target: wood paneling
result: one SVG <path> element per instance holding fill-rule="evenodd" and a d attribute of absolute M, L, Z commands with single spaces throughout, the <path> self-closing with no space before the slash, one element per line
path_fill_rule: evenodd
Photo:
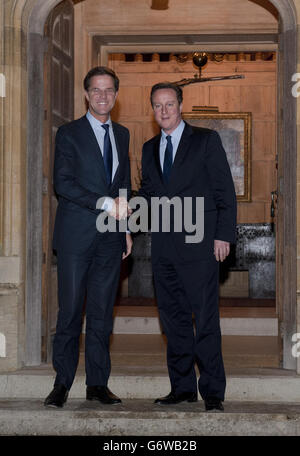
<path fill-rule="evenodd" d="M 269 86 L 262 85 L 258 76 L 256 85 L 246 86 L 241 87 L 241 111 L 251 111 L 254 119 L 257 118 L 261 118 L 266 116 L 270 117 L 275 118 L 276 112 L 276 86 L 272 84 L 271 80 Z"/>
<path fill-rule="evenodd" d="M 274 121 L 253 121 L 252 130 L 253 138 L 255 138 L 255 146 L 252 150 L 252 161 L 261 160 L 267 161 L 269 160 L 274 161 L 274 152 L 276 149 L 276 125 Z"/>
<path fill-rule="evenodd" d="M 167 10 L 157 11 L 151 9 L 151 1 L 147 0 L 134 1 L 130 0 L 85 0 L 83 5 L 86 27 L 94 31 L 98 28 L 101 32 L 105 30 L 128 31 L 141 30 L 154 32 L 158 30 L 166 32 L 173 30 L 191 33 L 195 31 L 219 33 L 237 33 L 242 30 L 247 31 L 278 32 L 278 16 L 275 8 L 266 0 L 253 1 L 243 0 L 216 0 L 212 2 L 205 0 L 171 0 Z"/>
<path fill-rule="evenodd" d="M 220 283 L 220 287 L 219 291 L 220 297 L 249 297 L 249 271 L 229 271 L 228 276 L 225 281 Z"/>
<path fill-rule="evenodd" d="M 252 112 L 252 157 L 251 161 L 252 175 L 251 181 L 252 189 L 252 202 L 238 204 L 238 223 L 267 223 L 272 221 L 270 217 L 271 191 L 277 188 L 276 151 L 276 59 L 264 61 L 261 54 L 255 56 L 258 60 L 241 60 L 241 55 L 235 55 L 235 61 L 228 60 L 226 55 L 223 62 L 218 63 L 210 59 L 203 73 L 206 77 L 235 74 L 242 74 L 246 77 L 242 79 L 202 83 L 184 87 L 183 112 L 191 112 L 194 105 L 209 106 L 217 106 L 220 112 Z M 190 58 L 184 63 L 178 63 L 172 55 L 170 61 L 160 61 L 157 55 L 150 61 L 141 61 L 126 62 L 123 54 L 109 59 L 109 64 L 117 73 L 120 79 L 120 88 L 118 102 L 112 114 L 114 119 L 128 126 L 131 133 L 130 155 L 132 170 L 132 184 L 134 189 L 138 188 L 139 169 L 141 158 L 142 144 L 160 131 L 155 123 L 149 99 L 151 86 L 157 82 L 166 80 L 177 81 L 183 78 L 192 77 L 197 71 Z"/>
<path fill-rule="evenodd" d="M 266 201 L 266 196 L 269 200 L 269 196 L 272 190 L 276 189 L 276 182 L 275 163 L 272 161 L 254 160 L 252 164 L 252 201 Z"/>
<path fill-rule="evenodd" d="M 121 89 L 119 93 L 115 108 L 114 107 L 115 116 L 122 118 L 127 117 L 140 117 L 143 113 L 143 102 L 142 104 L 143 92 L 142 87 L 133 86 L 127 86 L 126 91 Z"/>
<path fill-rule="evenodd" d="M 218 85 L 212 86 L 209 89 L 209 104 L 213 106 L 218 106 L 221 112 L 241 112 L 241 88 L 239 85 L 231 86 L 227 86 L 225 91 L 223 86 L 218 83 Z M 248 110 L 244 111 L 248 113 Z"/>

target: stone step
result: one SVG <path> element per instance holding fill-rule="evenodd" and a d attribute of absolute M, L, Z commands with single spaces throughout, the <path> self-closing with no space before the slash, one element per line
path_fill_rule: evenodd
<path fill-rule="evenodd" d="M 300 377 L 291 371 L 276 369 L 260 369 L 246 368 L 244 369 L 231 369 L 227 371 L 226 399 L 230 401 L 286 402 L 300 401 Z M 37 368 L 25 369 L 12 373 L 4 373 L 0 375 L 0 398 L 5 399 L 12 398 L 17 399 L 26 398 L 30 399 L 44 398 L 48 395 L 53 386 L 55 376 L 54 372 L 49 366 L 45 367 L 41 366 Z M 148 372 L 136 374 L 112 373 L 109 380 L 109 387 L 117 395 L 125 399 L 154 399 L 168 394 L 170 390 L 170 383 L 167 373 L 160 373 L 156 368 L 152 372 Z M 70 398 L 85 399 L 85 375 L 80 368 L 70 391 Z"/>
<path fill-rule="evenodd" d="M 8 400 L 0 400 L 0 435 L 21 436 L 100 436 L 98 452 L 102 454 L 104 444 L 114 444 L 114 439 L 104 439 L 103 436 L 122 436 L 124 442 L 127 436 L 175 436 L 174 439 L 160 439 L 160 441 L 167 440 L 179 440 L 179 436 L 222 436 L 300 436 L 300 401 L 289 404 L 281 403 L 225 402 L 225 411 L 221 413 L 205 412 L 203 401 L 189 404 L 185 403 L 167 407 L 155 405 L 152 400 L 123 400 L 122 404 L 111 406 L 105 406 L 101 404 L 78 399 L 69 399 L 63 409 L 44 408 L 42 399 L 32 400 Z M 149 445 L 150 439 L 144 439 L 143 444 Z M 113 454 L 111 449 L 107 454 Z M 198 444 L 198 453 L 200 448 Z"/>
<path fill-rule="evenodd" d="M 230 401 L 288 402 L 292 403 L 300 399 L 300 377 L 291 372 L 272 369 L 261 369 L 256 371 L 246 371 L 227 373 L 226 399 Z M 18 399 L 25 398 L 29 399 L 46 398 L 53 386 L 55 376 L 53 371 L 33 370 L 26 370 L 0 375 L 0 398 L 5 399 L 11 398 Z M 168 394 L 170 390 L 169 376 L 155 373 L 140 375 L 110 375 L 109 386 L 112 391 L 123 399 L 154 399 Z M 70 392 L 70 398 L 79 399 L 85 399 L 85 376 L 78 373 Z"/>
<path fill-rule="evenodd" d="M 224 307 L 220 309 L 220 319 L 222 335 L 265 336 L 278 336 L 278 317 L 277 319 L 275 308 L 266 308 Z M 115 306 L 114 313 L 114 321 L 113 334 L 162 334 L 162 329 L 159 318 L 158 310 L 156 306 Z"/>
<path fill-rule="evenodd" d="M 222 336 L 225 369 L 227 374 L 227 396 L 229 400 L 293 401 L 300 396 L 300 386 L 299 377 L 292 372 L 279 369 L 279 355 L 278 338 L 268 337 L 234 336 Z M 153 398 L 167 394 L 170 388 L 166 362 L 166 338 L 162 335 L 131 335 L 113 335 L 111 339 L 111 350 L 112 370 L 109 385 L 114 392 L 122 397 L 130 399 L 137 398 Z M 51 364 L 42 364 L 41 366 L 24 368 L 16 372 L 4 373 L 0 374 L 0 398 L 32 398 L 45 397 L 52 388 L 54 377 L 54 373 Z M 71 397 L 83 399 L 85 392 L 84 355 L 82 351 L 80 358 L 76 378 L 70 393 Z"/>

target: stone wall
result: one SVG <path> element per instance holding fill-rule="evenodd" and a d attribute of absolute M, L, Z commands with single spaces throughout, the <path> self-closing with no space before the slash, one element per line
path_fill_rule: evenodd
<path fill-rule="evenodd" d="M 297 126 L 297 183 L 297 332 L 300 336 L 300 162 L 299 158 L 300 152 L 300 96 L 297 102 L 297 120 L 296 118 Z M 300 0 L 294 0 L 294 2 L 297 12 L 298 36 L 297 41 L 298 49 L 298 53 L 297 72 L 300 72 L 300 52 L 299 54 L 300 46 Z M 298 371 L 300 374 L 300 358 L 298 358 Z"/>
<path fill-rule="evenodd" d="M 25 240 L 26 226 L 26 96 L 27 92 L 26 81 L 26 54 L 25 49 L 26 41 L 22 32 L 21 15 L 24 2 L 9 2 L 0 2 L 0 67 L 1 79 L 0 112 L 0 274 L 0 371 L 16 369 L 22 365 L 24 357 L 24 311 Z"/>

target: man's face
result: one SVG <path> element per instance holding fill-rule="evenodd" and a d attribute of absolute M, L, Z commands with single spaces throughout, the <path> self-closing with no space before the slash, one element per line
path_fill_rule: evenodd
<path fill-rule="evenodd" d="M 176 92 L 172 89 L 167 88 L 165 89 L 159 89 L 155 91 L 152 97 L 152 104 L 154 112 L 155 119 L 159 126 L 163 129 L 165 133 L 170 134 L 176 129 L 180 122 L 181 118 L 182 104 L 179 104 L 177 99 Z"/>
<path fill-rule="evenodd" d="M 100 75 L 98 76 L 93 76 L 90 81 L 89 89 L 85 93 L 86 98 L 89 104 L 89 109 L 92 115 L 102 122 L 106 122 L 113 107 L 117 96 L 114 85 L 114 81 L 112 77 L 108 75 Z"/>

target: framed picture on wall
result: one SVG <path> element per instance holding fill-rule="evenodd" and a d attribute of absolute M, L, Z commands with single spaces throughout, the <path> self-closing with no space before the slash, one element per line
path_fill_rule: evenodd
<path fill-rule="evenodd" d="M 183 119 L 187 121 L 190 125 L 212 129 L 217 131 L 221 138 L 224 149 L 225 149 L 233 178 L 238 201 L 247 202 L 251 202 L 251 113 L 231 113 L 209 112 L 199 112 L 195 111 L 190 113 L 183 113 Z"/>

